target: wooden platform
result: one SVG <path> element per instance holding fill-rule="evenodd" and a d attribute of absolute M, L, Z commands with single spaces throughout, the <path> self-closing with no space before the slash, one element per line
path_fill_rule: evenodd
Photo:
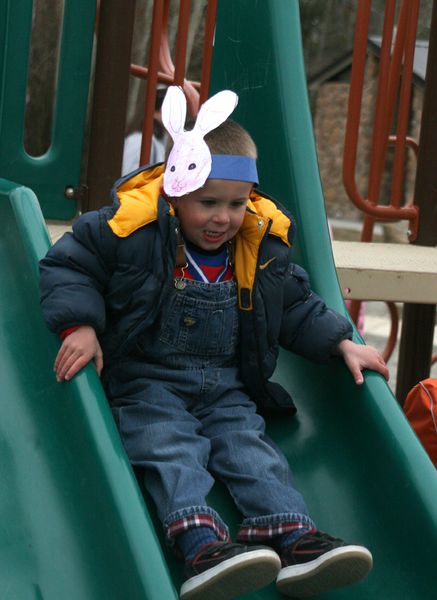
<path fill-rule="evenodd" d="M 437 248 L 403 244 L 373 243 L 333 241 L 332 245 L 336 267 L 340 282 L 345 298 L 349 299 L 394 301 L 424 304 L 437 304 Z"/>

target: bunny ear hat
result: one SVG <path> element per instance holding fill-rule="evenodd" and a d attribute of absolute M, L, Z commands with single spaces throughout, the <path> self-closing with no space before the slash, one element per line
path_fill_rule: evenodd
<path fill-rule="evenodd" d="M 202 187 L 211 172 L 212 160 L 210 151 L 203 137 L 225 121 L 234 110 L 238 102 L 238 96 L 234 92 L 227 90 L 219 92 L 205 102 L 201 107 L 192 130 L 186 131 L 184 127 L 187 109 L 186 98 L 181 88 L 176 86 L 170 86 L 167 92 L 162 105 L 162 120 L 164 125 L 174 142 L 173 147 L 169 155 L 164 176 L 164 192 L 171 197 L 176 197 L 185 195 Z"/>

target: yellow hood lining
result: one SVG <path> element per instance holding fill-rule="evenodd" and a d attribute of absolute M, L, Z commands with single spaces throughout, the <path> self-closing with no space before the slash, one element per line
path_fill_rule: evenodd
<path fill-rule="evenodd" d="M 157 219 L 158 209 L 158 201 L 162 185 L 164 168 L 162 164 L 152 169 L 143 171 L 124 182 L 117 190 L 117 194 L 120 205 L 116 213 L 108 222 L 109 226 L 118 237 L 127 237 L 135 231 L 145 225 Z"/>

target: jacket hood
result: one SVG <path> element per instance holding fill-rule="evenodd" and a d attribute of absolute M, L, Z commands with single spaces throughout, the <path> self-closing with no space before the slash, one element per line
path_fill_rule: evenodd
<path fill-rule="evenodd" d="M 154 166 L 141 169 L 128 176 L 117 181 L 112 192 L 115 213 L 108 223 L 113 232 L 119 237 L 127 237 L 138 229 L 156 220 L 158 215 L 158 202 L 162 189 L 164 169 L 163 163 Z M 292 218 L 271 199 L 254 189 L 250 196 L 244 220 L 237 237 L 241 236 L 250 246 L 258 246 L 268 227 L 269 233 L 278 237 L 290 248 L 294 231 Z M 173 207 L 169 204 L 170 214 L 174 214 Z"/>
<path fill-rule="evenodd" d="M 119 237 L 127 237 L 138 229 L 156 220 L 158 213 L 158 203 L 163 181 L 164 165 L 160 164 L 149 168 L 142 169 L 116 182 L 112 191 L 113 202 L 115 213 L 108 223 L 113 232 Z M 169 204 L 169 210 L 173 210 Z"/>

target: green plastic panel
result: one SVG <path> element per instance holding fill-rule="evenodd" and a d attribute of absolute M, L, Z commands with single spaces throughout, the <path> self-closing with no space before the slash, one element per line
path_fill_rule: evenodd
<path fill-rule="evenodd" d="M 0 216 L 3 234 L 0 238 L 0 370 L 2 413 L 0 424 L 1 454 L 0 589 L 4 600 L 101 600 L 172 600 L 182 580 L 181 567 L 162 545 L 162 534 L 153 509 L 143 498 L 122 448 L 96 374 L 90 366 L 70 383 L 56 384 L 51 368 L 60 342 L 45 329 L 39 309 L 37 285 L 37 260 L 46 252 L 50 241 L 34 194 L 26 188 L 0 180 Z M 283 352 L 277 378 L 291 390 L 299 410 L 296 418 L 269 418 L 268 431 L 285 453 L 319 527 L 339 536 L 367 544 L 374 554 L 375 568 L 363 583 L 322 596 L 334 600 L 435 600 L 435 557 L 437 553 L 437 477 L 434 467 L 411 430 L 384 380 L 368 373 L 365 385 L 358 389 L 339 360 L 328 366 L 318 366 Z M 228 87 L 240 93 L 238 119 L 250 129 L 259 144 L 262 189 L 288 202 L 299 224 L 296 258 L 309 269 L 315 286 L 335 308 L 344 310 L 331 253 L 308 106 L 300 39 L 298 5 L 296 0 L 265 0 L 261 2 L 220 0 L 214 60 L 213 89 Z M 241 519 L 225 489 L 217 484 L 209 500 L 235 532 Z M 253 600 L 280 600 L 273 585 L 244 597 Z"/>
<path fill-rule="evenodd" d="M 76 187 L 80 185 L 80 174 L 90 75 L 96 2 L 88 0 L 64 0 L 64 9 L 52 131 L 52 141 L 47 153 L 38 157 L 32 157 L 26 151 L 23 144 L 23 135 L 26 103 L 29 51 L 31 39 L 33 0 L 0 0 L 0 177 L 19 182 L 31 188 L 37 194 L 44 214 L 46 218 L 66 220 L 74 217 L 77 211 L 77 201 L 65 197 L 64 191 L 67 186 Z"/>

